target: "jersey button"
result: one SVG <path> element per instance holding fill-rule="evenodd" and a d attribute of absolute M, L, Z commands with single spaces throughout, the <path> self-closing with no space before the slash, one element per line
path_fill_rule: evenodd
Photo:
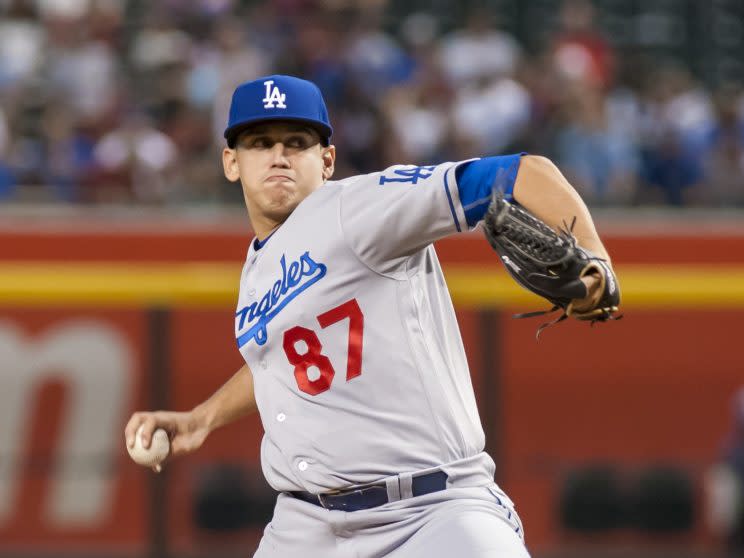
<path fill-rule="evenodd" d="M 249 290 L 248 293 L 249 296 L 254 296 L 256 294 L 256 290 L 253 288 Z"/>
<path fill-rule="evenodd" d="M 298 468 L 300 471 L 304 471 L 307 470 L 308 466 L 308 464 L 307 462 L 303 460 L 298 463 Z"/>
<path fill-rule="evenodd" d="M 264 360 L 263 359 L 260 363 L 260 366 L 264 369 L 268 368 L 267 367 L 267 362 Z"/>
<path fill-rule="evenodd" d="M 279 413 L 276 418 L 278 422 L 284 422 L 286 419 L 286 415 L 283 413 Z"/>

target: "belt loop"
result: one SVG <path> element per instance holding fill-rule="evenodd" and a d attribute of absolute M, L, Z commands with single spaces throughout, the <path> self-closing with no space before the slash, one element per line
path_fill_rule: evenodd
<path fill-rule="evenodd" d="M 413 478 L 413 473 L 402 473 L 398 475 L 399 486 L 400 488 L 400 499 L 405 499 L 413 497 L 413 488 L 412 484 Z"/>
<path fill-rule="evenodd" d="M 398 480 L 398 476 L 394 477 L 389 477 L 385 479 L 388 501 L 391 502 L 397 501 L 401 499 L 399 485 Z"/>

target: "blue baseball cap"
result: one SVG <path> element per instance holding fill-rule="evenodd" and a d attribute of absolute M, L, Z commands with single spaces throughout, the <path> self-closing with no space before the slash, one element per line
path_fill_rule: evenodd
<path fill-rule="evenodd" d="M 327 110 L 322 94 L 314 83 L 296 77 L 284 75 L 272 75 L 243 83 L 236 88 L 232 97 L 227 127 L 224 133 L 228 146 L 234 149 L 236 140 L 241 131 L 248 126 L 259 122 L 279 120 L 304 122 L 319 132 L 323 145 L 328 146 L 332 131 Z"/>

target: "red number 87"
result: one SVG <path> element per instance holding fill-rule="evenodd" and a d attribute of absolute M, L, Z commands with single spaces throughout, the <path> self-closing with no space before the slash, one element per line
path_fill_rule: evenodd
<path fill-rule="evenodd" d="M 335 371 L 329 358 L 321 353 L 322 344 L 317 335 L 313 330 L 298 325 L 284 332 L 283 347 L 289 361 L 294 367 L 294 373 L 297 384 L 300 390 L 311 395 L 317 395 L 329 389 L 334 376 Z M 361 375 L 364 318 L 356 299 L 352 299 L 316 317 L 322 329 L 347 318 L 349 319 L 349 328 L 346 381 Z M 307 370 L 312 367 L 316 367 L 321 375 L 315 380 L 310 380 Z M 296 344 L 300 340 L 305 342 L 307 349 L 302 355 L 297 351 Z"/>

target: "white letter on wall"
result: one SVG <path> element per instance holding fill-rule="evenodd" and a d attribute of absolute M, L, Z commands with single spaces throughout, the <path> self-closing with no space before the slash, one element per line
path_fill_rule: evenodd
<path fill-rule="evenodd" d="M 47 522 L 56 526 L 94 526 L 107 518 L 111 505 L 112 473 L 123 439 L 122 426 L 126 404 L 131 400 L 132 374 L 130 349 L 120 333 L 105 322 L 88 319 L 77 319 L 59 323 L 34 340 L 27 340 L 17 328 L 8 322 L 0 323 L 0 469 L 0 525 L 9 518 L 15 497 L 14 488 L 19 486 L 21 457 L 32 416 L 28 416 L 41 384 L 50 379 L 59 379 L 64 382 L 67 395 L 57 450 L 50 476 L 50 490 L 45 509 Z"/>

